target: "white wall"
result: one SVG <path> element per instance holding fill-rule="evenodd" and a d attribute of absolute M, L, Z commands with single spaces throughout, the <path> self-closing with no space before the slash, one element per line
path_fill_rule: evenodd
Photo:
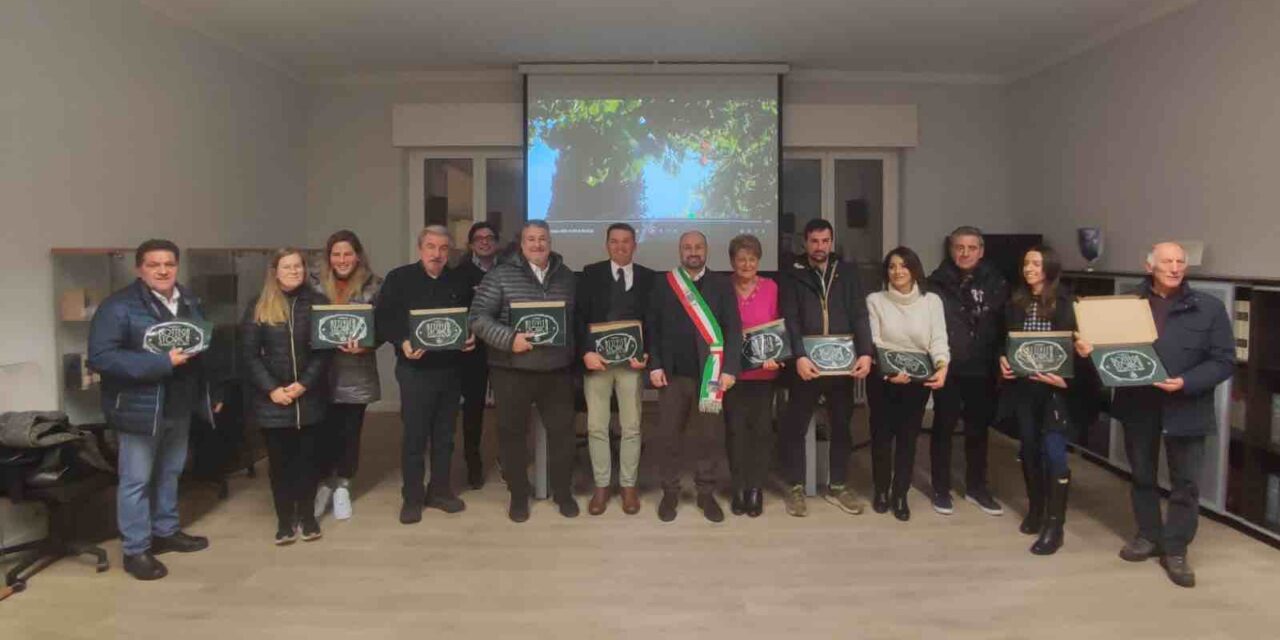
<path fill-rule="evenodd" d="M 1206 0 L 1124 35 L 1106 45 L 1010 86 L 1013 212 L 1034 219 L 1060 249 L 1069 267 L 1084 264 L 1075 248 L 1075 227 L 1102 226 L 1107 249 L 1101 264 L 1112 269 L 1137 270 L 1149 244 L 1160 239 L 1203 239 L 1206 243 L 1204 273 L 1275 277 L 1280 270 L 1276 249 L 1280 241 L 1280 107 L 1280 2 L 1269 0 Z"/>
<path fill-rule="evenodd" d="M 0 243 L 0 288 L 6 295 L 0 321 L 0 365 L 30 363 L 6 369 L 21 372 L 5 382 L 27 387 L 24 408 L 55 407 L 57 402 L 50 247 L 131 247 L 149 236 L 169 237 L 184 246 L 272 245 L 295 242 L 304 235 L 304 89 L 285 75 L 156 14 L 135 0 L 10 1 L 0 3 L 0 76 L 6 78 L 0 112 L 6 125 L 0 203 L 4 231 Z"/>

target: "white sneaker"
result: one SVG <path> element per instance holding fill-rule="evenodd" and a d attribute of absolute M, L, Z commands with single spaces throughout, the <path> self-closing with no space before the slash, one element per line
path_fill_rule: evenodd
<path fill-rule="evenodd" d="M 353 513 L 353 508 L 350 493 L 348 488 L 344 486 L 339 486 L 333 493 L 333 511 L 335 519 L 340 520 L 346 520 L 351 518 Z"/>
<path fill-rule="evenodd" d="M 322 482 L 318 487 L 315 499 L 314 510 L 314 514 L 316 519 L 322 518 L 328 508 L 330 500 L 333 495 L 333 489 L 326 483 Z"/>

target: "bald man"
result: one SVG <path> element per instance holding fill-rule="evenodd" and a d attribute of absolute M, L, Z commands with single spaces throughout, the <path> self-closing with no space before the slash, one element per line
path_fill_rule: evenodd
<path fill-rule="evenodd" d="M 1186 255 L 1181 245 L 1166 242 L 1154 245 L 1145 264 L 1148 276 L 1135 293 L 1149 301 L 1159 336 L 1154 346 L 1170 377 L 1149 387 L 1117 388 L 1113 404 L 1113 415 L 1123 422 L 1126 452 L 1132 469 L 1132 501 L 1138 532 L 1120 551 L 1121 558 L 1134 563 L 1157 557 L 1172 582 L 1183 587 L 1195 587 L 1195 575 L 1187 560 L 1188 547 L 1196 533 L 1199 496 L 1197 482 L 1202 468 L 1206 436 L 1216 432 L 1214 389 L 1234 374 L 1235 362 L 1232 326 L 1222 301 L 1194 290 L 1185 283 Z M 1160 441 L 1163 436 L 1171 486 L 1167 515 L 1162 519 L 1157 481 Z M 1092 351 L 1091 345 L 1081 344 L 1082 356 Z"/>

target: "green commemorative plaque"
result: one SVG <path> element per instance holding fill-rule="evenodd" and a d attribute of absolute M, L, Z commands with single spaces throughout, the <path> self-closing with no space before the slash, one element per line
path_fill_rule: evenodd
<path fill-rule="evenodd" d="M 1098 371 L 1103 384 L 1109 387 L 1147 386 L 1166 380 L 1168 375 L 1158 355 L 1151 344 L 1134 344 L 1130 345 L 1117 345 L 1095 346 L 1091 359 Z"/>
<path fill-rule="evenodd" d="M 809 358 L 818 367 L 820 375 L 850 375 L 856 360 L 856 354 L 852 335 L 826 335 L 802 336 L 803 344 Z"/>
<path fill-rule="evenodd" d="M 529 302 L 511 302 L 510 316 L 513 328 L 518 332 L 531 334 L 529 341 L 536 346 L 567 346 L 567 341 L 565 329 L 567 318 L 565 301 L 531 301 Z"/>
<path fill-rule="evenodd" d="M 370 348 L 375 346 L 373 327 L 373 306 L 368 304 L 346 304 L 342 305 L 312 305 L 312 329 L 311 344 L 313 349 L 335 349 L 354 340 L 361 347 Z"/>
<path fill-rule="evenodd" d="M 171 320 L 150 326 L 144 333 L 142 341 L 142 348 L 150 353 L 165 354 L 176 348 L 189 355 L 193 355 L 207 350 L 210 346 L 213 333 L 213 324 L 204 320 L 182 319 Z"/>
<path fill-rule="evenodd" d="M 416 349 L 435 351 L 461 350 L 464 346 L 468 335 L 467 320 L 468 309 L 464 307 L 454 308 L 422 309 L 411 310 L 409 324 L 411 345 Z"/>
<path fill-rule="evenodd" d="M 878 365 L 883 376 L 894 376 L 900 373 L 904 373 L 913 380 L 923 380 L 929 378 L 935 373 L 935 369 L 928 353 L 907 350 L 889 349 L 877 347 Z"/>
<path fill-rule="evenodd" d="M 602 357 L 609 366 L 627 366 L 632 358 L 642 359 L 644 352 L 642 325 L 641 321 L 616 321 L 610 322 L 590 324 L 589 329 L 594 351 Z"/>
<path fill-rule="evenodd" d="M 762 368 L 769 359 L 779 362 L 790 357 L 791 353 L 784 320 L 781 319 L 745 328 L 743 332 L 742 367 L 744 371 Z"/>
<path fill-rule="evenodd" d="M 1020 377 L 1025 377 L 1040 373 L 1051 373 L 1066 378 L 1072 378 L 1074 372 L 1073 347 L 1073 334 L 1069 331 L 1054 331 L 1046 332 L 1024 331 L 1022 332 L 1009 332 L 1005 355 L 1014 374 Z"/>

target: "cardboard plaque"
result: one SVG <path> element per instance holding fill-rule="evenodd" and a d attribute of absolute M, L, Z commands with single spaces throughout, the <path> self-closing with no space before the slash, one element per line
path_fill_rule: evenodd
<path fill-rule="evenodd" d="M 1167 379 L 1167 373 L 1153 346 L 1158 336 L 1148 300 L 1135 296 L 1102 296 L 1081 298 L 1074 304 L 1080 335 L 1094 347 L 1091 358 L 1104 385 L 1110 387 L 1147 386 Z"/>
<path fill-rule="evenodd" d="M 809 358 L 817 367 L 821 375 L 851 375 L 856 358 L 856 352 L 854 348 L 853 335 L 830 335 L 802 336 L 803 344 Z"/>
<path fill-rule="evenodd" d="M 765 362 L 771 359 L 780 362 L 790 357 L 791 351 L 784 320 L 780 319 L 746 328 L 743 332 L 742 361 L 742 371 L 761 369 Z"/>
<path fill-rule="evenodd" d="M 533 334 L 529 341 L 536 346 L 555 346 L 562 347 L 568 345 L 565 330 L 567 318 L 565 301 L 532 301 L 528 302 L 513 302 L 510 306 L 510 319 L 516 332 Z"/>
<path fill-rule="evenodd" d="M 877 360 L 881 375 L 886 376 L 894 376 L 900 373 L 904 373 L 913 380 L 923 380 L 929 378 L 936 372 L 929 353 L 905 350 L 889 349 L 877 347 Z"/>
<path fill-rule="evenodd" d="M 185 354 L 192 355 L 208 350 L 212 340 L 213 324 L 204 320 L 178 319 L 152 325 L 143 333 L 142 348 L 150 353 L 166 354 L 175 348 L 181 349 Z"/>
<path fill-rule="evenodd" d="M 1052 373 L 1067 379 L 1074 376 L 1074 355 L 1073 334 L 1069 331 L 1054 331 L 1044 332 L 1022 331 L 1009 333 L 1006 348 L 1006 358 L 1015 375 L 1025 377 L 1040 373 Z"/>
<path fill-rule="evenodd" d="M 414 348 L 430 351 L 441 351 L 460 350 L 464 347 L 469 333 L 467 320 L 468 310 L 465 306 L 456 308 L 416 309 L 409 312 L 410 343 Z"/>
<path fill-rule="evenodd" d="M 311 344 L 313 349 L 335 349 L 353 340 L 361 347 L 370 348 L 375 346 L 373 326 L 373 306 L 368 304 L 346 304 L 342 305 L 312 305 L 312 327 Z"/>
<path fill-rule="evenodd" d="M 643 359 L 644 349 L 642 322 L 633 320 L 588 324 L 594 351 L 602 357 L 609 366 L 629 365 L 631 358 Z"/>

